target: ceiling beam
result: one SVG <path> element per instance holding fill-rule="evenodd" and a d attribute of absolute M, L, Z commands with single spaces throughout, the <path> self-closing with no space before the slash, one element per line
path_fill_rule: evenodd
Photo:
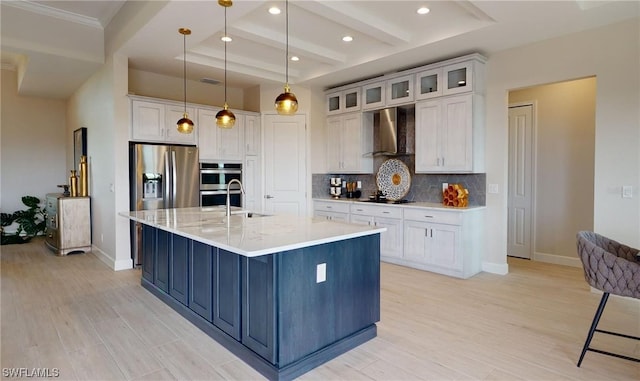
<path fill-rule="evenodd" d="M 408 43 L 411 39 L 411 34 L 405 30 L 396 26 L 381 18 L 368 13 L 362 6 L 358 6 L 342 1 L 302 1 L 294 3 L 296 6 L 302 8 L 319 16 L 349 28 L 387 44 L 391 45 L 395 45 Z"/>
<path fill-rule="evenodd" d="M 230 34 L 246 39 L 253 42 L 262 44 L 276 48 L 284 51 L 286 46 L 286 34 L 279 32 L 275 32 L 269 29 L 261 27 L 255 24 L 236 22 L 230 30 Z M 294 36 L 289 36 L 289 51 L 294 50 L 297 55 L 307 57 L 331 65 L 340 64 L 346 62 L 346 56 L 334 50 L 326 48 L 307 40 L 303 40 Z"/>

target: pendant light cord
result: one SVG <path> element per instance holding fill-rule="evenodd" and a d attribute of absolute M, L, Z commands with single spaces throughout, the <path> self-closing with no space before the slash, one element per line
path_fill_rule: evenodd
<path fill-rule="evenodd" d="M 225 83 L 224 88 L 224 97 L 225 107 L 227 104 L 227 45 L 228 41 L 224 41 L 224 79 Z M 224 7 L 224 15 L 225 19 L 224 32 L 224 37 L 226 38 L 228 37 L 227 32 L 227 7 Z"/>
<path fill-rule="evenodd" d="M 288 6 L 288 0 L 285 1 L 285 5 L 286 29 L 286 59 L 285 63 L 286 69 L 286 84 L 288 87 L 288 64 L 289 56 L 288 58 L 289 46 L 289 27 Z"/>
<path fill-rule="evenodd" d="M 186 101 L 187 97 L 186 82 L 186 33 L 184 33 L 183 36 L 183 80 L 184 100 L 184 113 L 186 116 Z"/>

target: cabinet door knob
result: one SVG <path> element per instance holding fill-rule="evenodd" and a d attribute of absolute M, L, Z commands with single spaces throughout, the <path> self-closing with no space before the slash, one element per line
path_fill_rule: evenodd
<path fill-rule="evenodd" d="M 264 198 L 267 199 L 272 199 L 275 197 L 270 195 L 265 195 Z"/>

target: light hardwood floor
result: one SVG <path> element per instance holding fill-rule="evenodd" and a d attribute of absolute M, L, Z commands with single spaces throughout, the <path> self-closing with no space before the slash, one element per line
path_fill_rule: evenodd
<path fill-rule="evenodd" d="M 505 276 L 482 273 L 466 281 L 382 263 L 381 321 L 378 325 L 378 337 L 302 376 L 304 380 L 640 380 L 640 364 L 588 352 L 581 368 L 575 365 L 600 296 L 590 291 L 580 269 L 521 260 L 509 259 L 510 273 Z M 29 244 L 1 246 L 1 368 L 58 368 L 62 380 L 256 380 L 262 377 L 141 287 L 139 270 L 112 271 L 91 254 L 77 254 L 56 258 L 38 239 Z M 611 297 L 601 322 L 602 327 L 640 336 L 640 303 L 636 300 Z M 640 342 L 595 334 L 594 345 L 636 357 L 640 356 Z"/>

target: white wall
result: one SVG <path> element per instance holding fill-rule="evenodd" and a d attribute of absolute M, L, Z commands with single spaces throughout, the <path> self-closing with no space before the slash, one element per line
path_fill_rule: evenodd
<path fill-rule="evenodd" d="M 640 246 L 640 107 L 640 27 L 638 18 L 625 22 L 508 50 L 490 56 L 487 67 L 486 125 L 487 143 L 492 147 L 486 153 L 487 183 L 500 184 L 500 194 L 487 194 L 487 215 L 486 220 L 488 243 L 483 268 L 488 271 L 505 272 L 509 269 L 506 263 L 507 178 L 508 146 L 508 90 L 593 76 L 597 76 L 596 115 L 594 209 L 594 231 L 636 247 Z M 622 185 L 633 185 L 634 197 L 622 199 L 621 194 Z"/>
<path fill-rule="evenodd" d="M 68 123 L 67 134 L 70 138 L 73 131 L 82 126 L 87 128 L 87 154 L 89 162 L 89 185 L 92 202 L 92 224 L 93 252 L 102 260 L 116 270 L 132 267 L 128 242 L 128 221 L 116 213 L 128 210 L 128 150 L 127 145 L 129 125 L 128 120 L 129 109 L 126 96 L 127 82 L 126 58 L 116 56 L 110 58 L 100 71 L 95 74 L 69 98 L 67 114 Z M 67 144 L 68 155 L 72 155 L 73 149 Z"/>
<path fill-rule="evenodd" d="M 575 259 L 574 264 L 580 265 L 577 255 L 575 237 L 578 230 L 593 230 L 595 132 L 596 77 L 590 78 L 539 86 L 510 92 L 509 103 L 528 102 L 535 101 L 536 147 L 535 220 L 534 259 L 546 261 L 563 261 L 562 257 L 570 257 Z"/>
<path fill-rule="evenodd" d="M 128 92 L 132 94 L 180 101 L 184 101 L 184 85 L 183 78 L 173 77 L 144 71 L 129 69 Z M 217 85 L 206 84 L 198 81 L 187 80 L 187 102 L 222 107 L 224 104 L 224 87 L 222 83 Z M 251 111 L 258 111 L 245 108 L 244 103 L 244 92 L 242 89 L 227 87 L 227 100 L 230 108 Z"/>
<path fill-rule="evenodd" d="M 65 161 L 66 157 L 65 146 L 71 143 L 71 137 L 65 134 L 66 124 L 66 102 L 62 100 L 20 96 L 17 93 L 17 71 L 1 70 L 1 112 L 0 137 L 0 211 L 8 213 L 28 208 L 21 201 L 22 196 L 31 195 L 40 198 L 43 204 L 46 193 L 57 193 L 63 190 L 56 185 L 68 183 L 68 173 Z"/>

